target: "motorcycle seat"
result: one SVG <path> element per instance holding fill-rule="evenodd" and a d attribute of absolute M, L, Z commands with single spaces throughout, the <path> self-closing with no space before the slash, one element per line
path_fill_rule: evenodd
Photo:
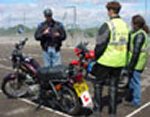
<path fill-rule="evenodd" d="M 43 80 L 47 82 L 48 81 L 50 80 L 53 81 L 59 80 L 57 81 L 62 80 L 66 80 L 67 78 L 67 67 L 64 65 L 57 65 L 59 66 L 51 67 L 43 67 L 38 69 L 38 75 L 41 81 L 42 80 Z"/>

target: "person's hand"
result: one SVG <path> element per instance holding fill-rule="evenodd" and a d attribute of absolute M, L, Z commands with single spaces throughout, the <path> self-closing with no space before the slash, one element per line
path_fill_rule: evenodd
<path fill-rule="evenodd" d="M 46 28 L 43 32 L 43 34 L 48 34 L 50 29 L 48 28 Z"/>
<path fill-rule="evenodd" d="M 53 35 L 55 37 L 59 37 L 60 35 L 60 33 L 58 32 L 54 32 Z"/>

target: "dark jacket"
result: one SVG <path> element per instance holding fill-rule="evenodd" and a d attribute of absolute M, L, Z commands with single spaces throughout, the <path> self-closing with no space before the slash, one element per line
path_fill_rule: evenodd
<path fill-rule="evenodd" d="M 35 36 L 34 34 L 36 40 L 41 42 L 41 46 L 44 51 L 47 51 L 48 46 L 54 47 L 57 50 L 55 51 L 59 51 L 61 46 L 62 46 L 62 41 L 66 39 L 66 33 L 64 28 L 62 24 L 59 22 L 53 20 L 50 22 L 45 21 L 40 24 L 35 32 Z M 49 28 L 50 29 L 48 34 L 45 35 L 44 33 L 43 35 L 43 31 L 47 28 Z M 55 37 L 54 34 L 55 33 L 57 32 L 61 34 L 60 35 L 59 37 Z"/>
<path fill-rule="evenodd" d="M 108 26 L 105 22 L 100 28 L 98 32 L 97 38 L 96 42 L 95 51 L 96 60 L 99 59 L 100 55 L 101 57 L 107 47 L 108 44 L 110 39 L 110 31 Z"/>

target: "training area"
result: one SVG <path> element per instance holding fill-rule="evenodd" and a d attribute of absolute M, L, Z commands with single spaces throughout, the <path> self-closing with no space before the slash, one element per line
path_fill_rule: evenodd
<path fill-rule="evenodd" d="M 50 108 L 46 107 L 43 107 L 37 111 L 36 108 L 38 105 L 27 98 L 17 99 L 11 99 L 7 98 L 0 90 L 0 116 L 3 117 L 67 117 L 71 116 L 64 113 L 63 113 L 58 110 L 54 110 Z M 134 108 L 128 105 L 123 101 L 118 104 L 118 117 L 149 117 L 150 111 L 150 99 L 149 95 L 150 89 L 150 81 L 149 77 L 150 73 L 150 58 L 149 60 L 146 69 L 142 75 L 142 103 L 141 107 L 137 108 Z M 10 36 L 0 37 L 1 42 L 0 47 L 0 54 L 1 52 L 0 59 L 0 78 L 0 84 L 1 84 L 3 77 L 7 74 L 11 72 L 12 72 L 12 68 L 10 58 L 11 51 L 13 50 L 14 46 L 15 43 L 18 42 L 20 37 L 24 38 L 19 35 L 11 37 Z M 35 41 L 31 35 L 24 49 L 24 53 L 36 59 L 41 65 L 42 66 L 43 65 L 42 58 L 42 53 L 41 48 L 38 42 Z M 66 47 L 66 46 L 65 42 L 61 53 L 62 57 L 63 64 L 67 65 L 70 61 L 76 57 L 73 51 L 73 47 Z M 106 105 L 104 105 L 102 116 L 106 117 L 108 116 L 107 111 L 108 106 L 107 102 L 108 102 L 107 96 L 107 92 L 108 91 L 104 91 L 104 100 L 106 101 Z M 86 115 L 86 111 L 82 113 L 84 114 L 83 115 L 79 115 L 77 116 L 81 117 Z M 89 85 L 91 89 L 92 89 L 92 85 Z M 89 45 L 88 48 L 92 48 Z M 107 90 L 107 86 L 106 89 Z"/>
<path fill-rule="evenodd" d="M 12 64 L 10 58 L 12 52 L 16 43 L 23 39 L 28 38 L 28 40 L 23 50 L 24 54 L 33 58 L 41 65 L 39 66 L 44 66 L 41 45 L 40 47 L 40 42 L 35 40 L 34 35 L 35 31 L 37 27 L 40 22 L 44 21 L 43 12 L 44 8 L 51 8 L 53 11 L 54 19 L 55 19 L 63 23 L 67 34 L 67 38 L 62 44 L 62 48 L 61 52 L 62 62 L 64 65 L 68 65 L 72 60 L 77 59 L 77 57 L 74 52 L 74 48 L 81 42 L 85 42 L 88 43 L 87 48 L 90 50 L 94 50 L 98 30 L 105 20 L 108 19 L 107 14 L 105 7 L 106 3 L 111 0 L 46 0 L 23 0 L 22 2 L 15 0 L 10 1 L 8 0 L 0 0 L 0 117 L 86 117 L 90 116 L 95 117 L 90 110 L 83 108 L 80 113 L 75 116 L 69 115 L 65 113 L 58 109 L 51 108 L 43 105 L 37 110 L 38 104 L 36 101 L 32 101 L 29 97 L 16 98 L 18 99 L 9 98 L 4 94 L 1 88 L 3 78 L 8 74 L 13 72 Z M 144 71 L 142 74 L 141 84 L 142 96 L 142 102 L 141 106 L 136 108 L 128 104 L 121 95 L 118 102 L 117 107 L 117 117 L 150 117 L 150 35 L 148 35 L 148 49 L 149 57 Z M 131 17 L 136 14 L 141 14 L 145 19 L 150 29 L 150 2 L 147 0 L 118 0 L 122 5 L 121 17 L 126 21 L 131 29 Z M 109 117 L 108 112 L 108 86 L 105 86 L 103 93 L 103 100 L 102 117 Z M 91 96 L 93 96 L 94 90 L 92 82 L 87 81 L 89 87 Z"/>

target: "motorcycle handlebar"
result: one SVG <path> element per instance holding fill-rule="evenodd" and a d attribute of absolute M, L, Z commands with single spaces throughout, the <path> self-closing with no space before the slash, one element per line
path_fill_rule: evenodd
<path fill-rule="evenodd" d="M 25 38 L 25 39 L 21 41 L 15 45 L 16 49 L 22 49 L 24 45 L 25 45 L 28 40 L 28 38 Z"/>
<path fill-rule="evenodd" d="M 87 46 L 88 44 L 88 42 L 83 42 L 85 43 L 81 42 L 75 47 L 85 52 L 88 52 Z"/>
<path fill-rule="evenodd" d="M 20 42 L 20 45 L 24 46 L 28 40 L 28 38 L 26 38 Z"/>

